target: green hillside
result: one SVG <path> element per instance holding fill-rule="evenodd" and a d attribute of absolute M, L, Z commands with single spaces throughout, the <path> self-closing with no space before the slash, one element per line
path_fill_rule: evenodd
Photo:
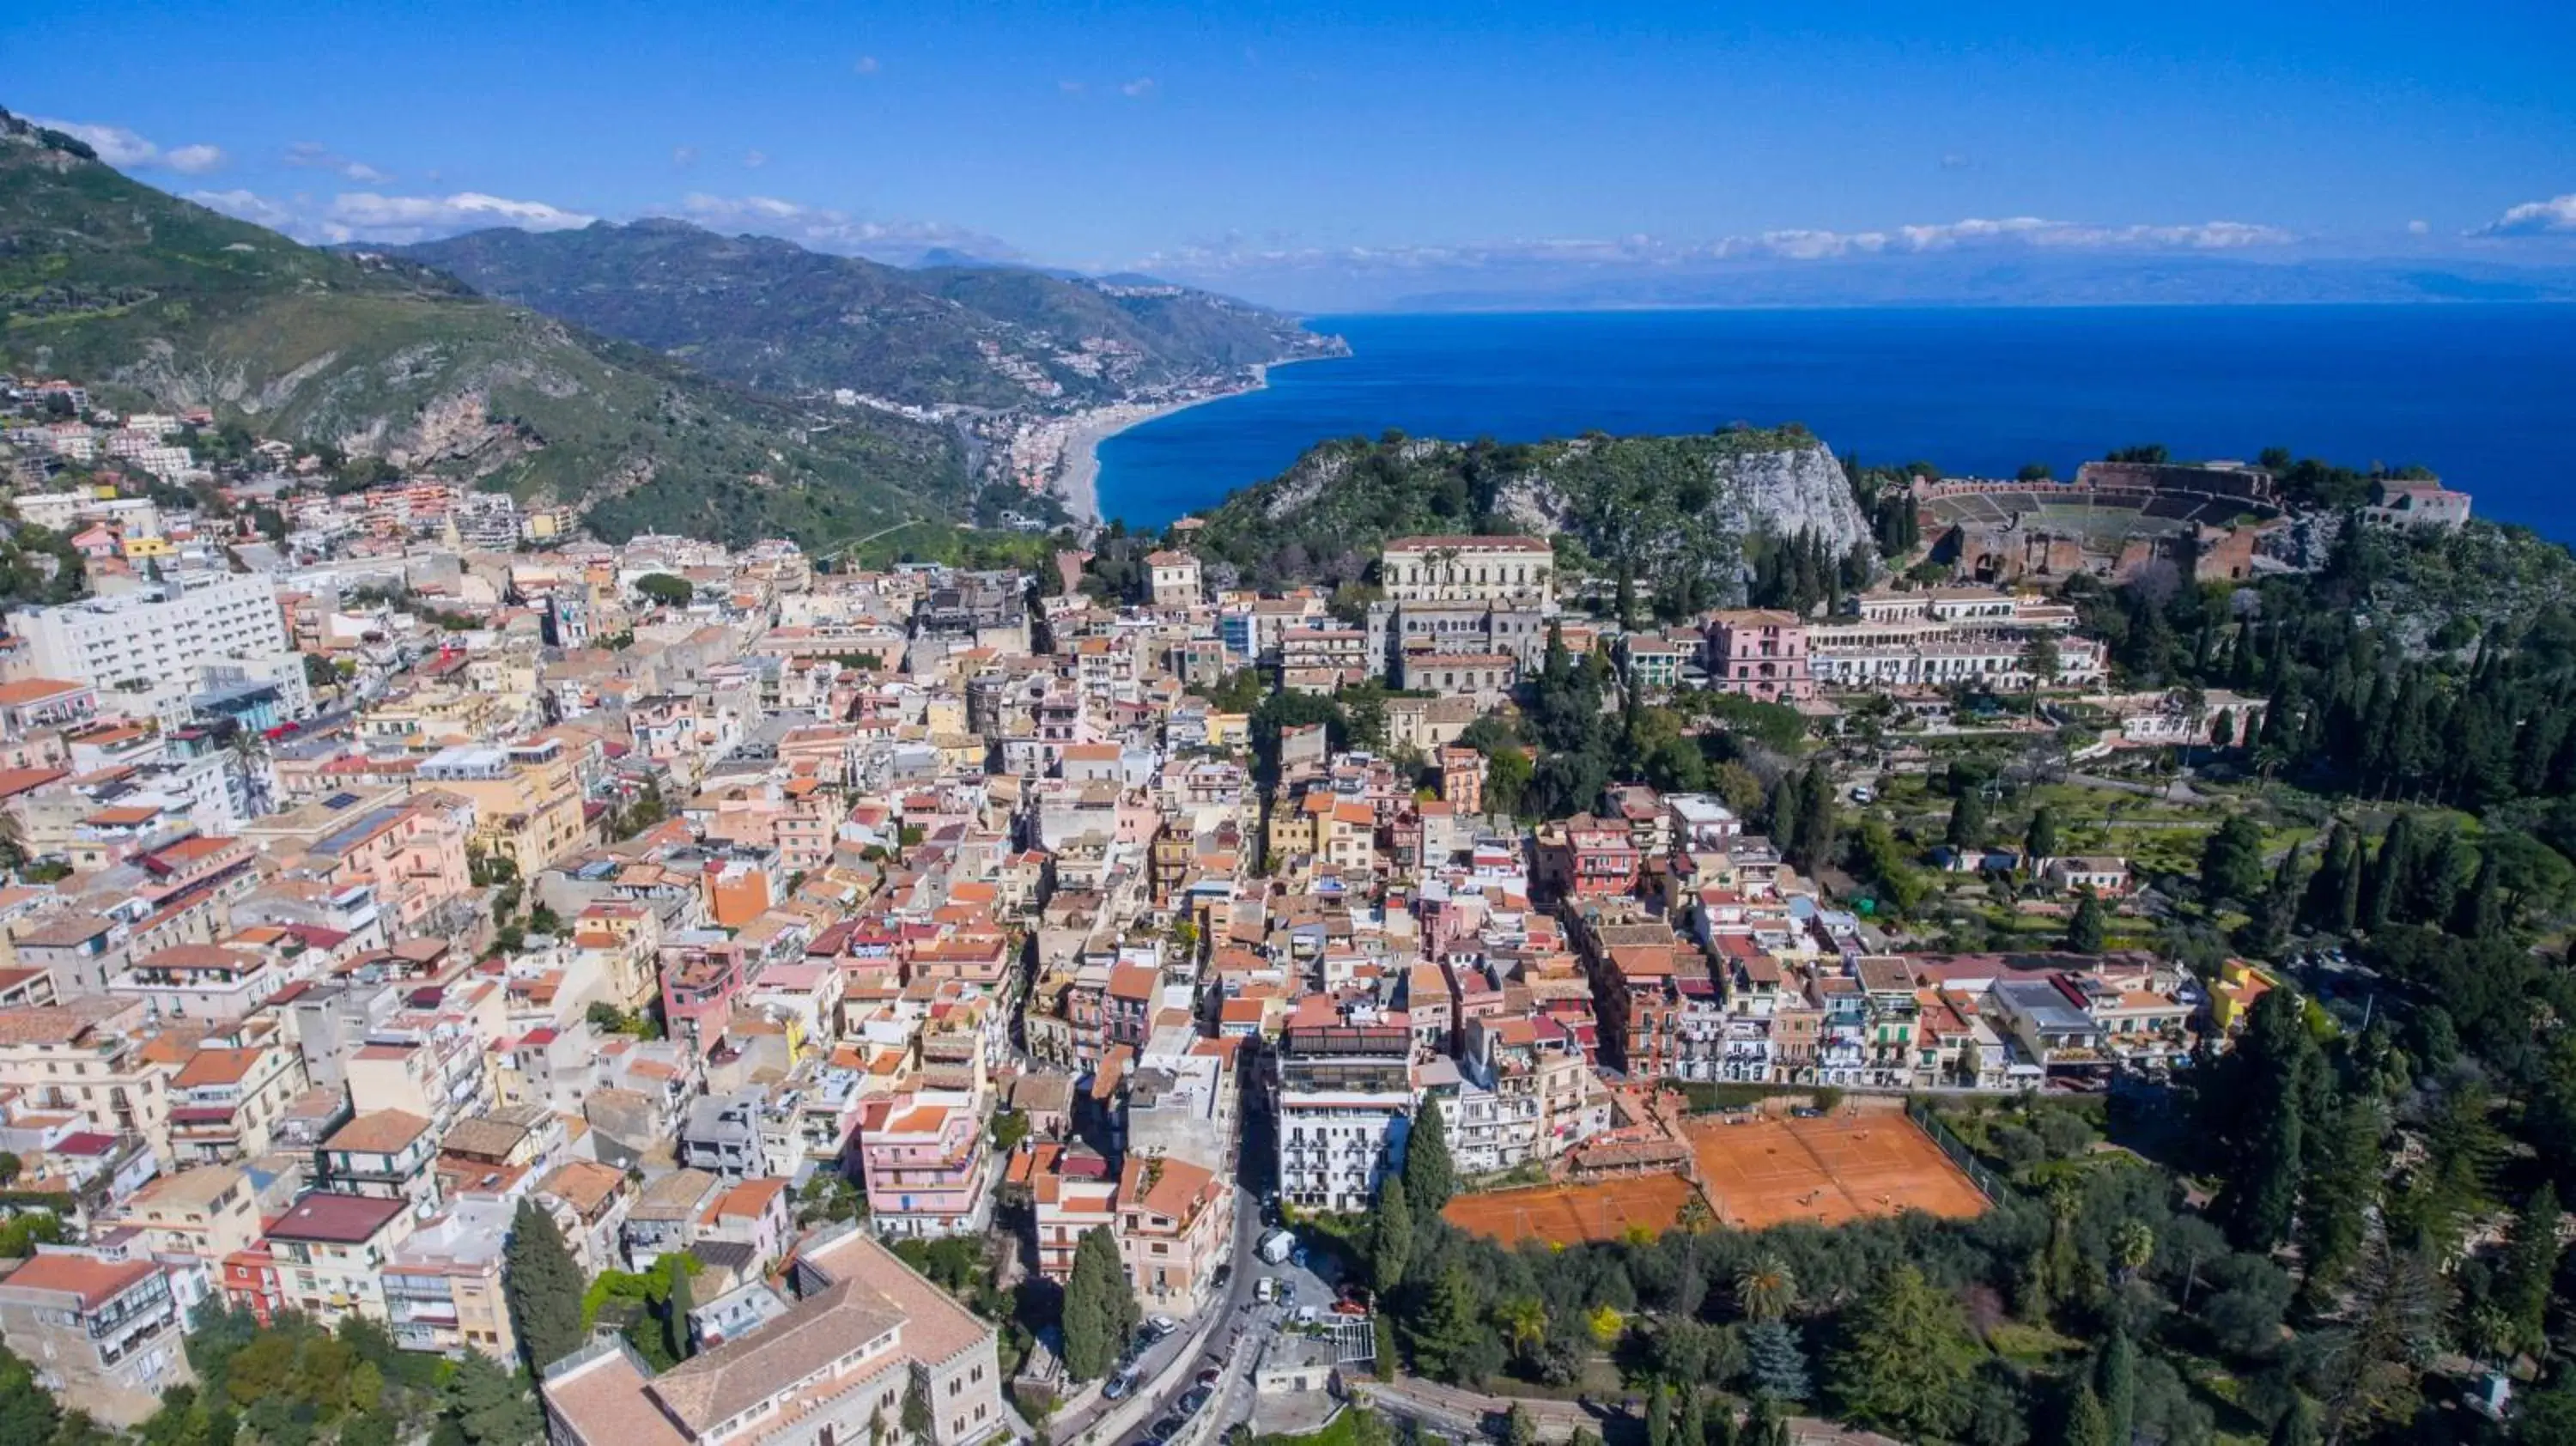
<path fill-rule="evenodd" d="M 1683 436 L 1582 437 L 1527 444 L 1463 443 L 1389 435 L 1374 442 L 1359 438 L 1320 443 L 1280 475 L 1237 491 L 1209 515 L 1198 545 L 1250 581 L 1269 586 L 1360 581 L 1388 538 L 1418 534 L 1501 533 L 1549 537 L 1571 574 L 1626 578 L 1643 591 L 1668 594 L 1679 604 L 1699 606 L 1741 597 L 1750 559 L 1770 541 L 1806 538 L 1836 559 L 1868 541 L 1867 521 L 1831 451 L 1801 427 Z"/>
<path fill-rule="evenodd" d="M 273 436 L 322 441 L 419 471 L 577 504 L 604 537 L 661 529 L 737 542 L 783 533 L 811 543 L 869 531 L 896 519 L 955 516 L 968 494 L 958 448 L 944 431 L 879 414 L 834 413 L 823 431 L 795 408 L 705 376 L 641 347 L 607 340 L 521 307 L 485 299 L 417 262 L 320 251 L 149 188 L 96 161 L 83 146 L 0 115 L 0 369 L 78 377 L 112 403 L 210 409 Z"/>
<path fill-rule="evenodd" d="M 721 236 L 681 221 L 656 219 L 540 234 L 498 228 L 403 248 L 400 254 L 451 273 L 478 290 L 677 357 L 743 385 L 785 393 L 818 393 L 842 388 L 912 404 L 954 403 L 987 408 L 1118 400 L 1144 389 L 1321 351 L 1331 345 L 1284 316 L 1188 288 L 1103 283 L 1019 268 L 946 266 L 914 270 L 813 252 L 776 238 Z"/>

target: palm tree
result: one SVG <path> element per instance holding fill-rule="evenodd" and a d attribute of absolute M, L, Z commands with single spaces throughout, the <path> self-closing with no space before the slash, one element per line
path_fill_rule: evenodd
<path fill-rule="evenodd" d="M 1546 1316 L 1543 1303 L 1535 1297 L 1521 1296 L 1504 1301 L 1496 1307 L 1496 1320 L 1507 1342 L 1516 1352 L 1533 1349 L 1545 1340 Z"/>
<path fill-rule="evenodd" d="M 1747 1264 L 1738 1274 L 1734 1283 L 1738 1307 L 1749 1321 L 1776 1321 L 1786 1316 L 1796 1300 L 1796 1284 L 1790 1268 L 1776 1256 L 1766 1255 Z"/>
<path fill-rule="evenodd" d="M 2157 1240 L 2152 1228 L 2141 1221 L 2125 1222 L 2114 1234 L 2115 1258 L 2123 1280 L 2132 1279 L 2152 1260 Z"/>
<path fill-rule="evenodd" d="M 1715 1219 L 1704 1198 L 1695 1191 L 1688 1196 L 1678 1212 L 1676 1223 L 1679 1229 L 1690 1235 L 1698 1235 L 1713 1227 Z"/>

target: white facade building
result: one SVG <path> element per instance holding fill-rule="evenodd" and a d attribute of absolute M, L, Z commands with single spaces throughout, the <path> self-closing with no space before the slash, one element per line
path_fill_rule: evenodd
<path fill-rule="evenodd" d="M 196 666 L 217 658 L 258 658 L 292 651 L 274 590 L 265 578 L 228 576 L 183 587 L 170 582 L 145 590 L 50 607 L 19 610 L 12 615 L 13 627 L 27 640 L 29 661 L 35 675 L 83 682 L 105 693 L 148 690 L 174 677 L 193 676 Z"/>

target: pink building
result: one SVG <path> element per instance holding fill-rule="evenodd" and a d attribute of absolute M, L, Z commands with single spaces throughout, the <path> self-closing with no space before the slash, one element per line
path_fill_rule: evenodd
<path fill-rule="evenodd" d="M 982 1230 L 988 1154 L 979 1098 L 965 1091 L 922 1091 L 869 1102 L 862 1112 L 860 1131 L 862 1176 L 874 1228 L 884 1236 L 941 1236 Z"/>
<path fill-rule="evenodd" d="M 1813 699 L 1816 690 L 1808 669 L 1806 627 L 1794 614 L 1779 610 L 1737 610 L 1718 613 L 1705 632 L 1712 688 L 1773 702 L 1799 702 Z"/>

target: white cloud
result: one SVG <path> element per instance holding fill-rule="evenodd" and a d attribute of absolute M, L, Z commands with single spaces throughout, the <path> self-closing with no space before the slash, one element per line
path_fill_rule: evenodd
<path fill-rule="evenodd" d="M 1057 82 L 1058 88 L 1061 93 L 1072 96 L 1079 96 L 1085 93 L 1087 87 L 1084 81 L 1073 79 L 1062 79 Z"/>
<path fill-rule="evenodd" d="M 402 244 L 456 231 L 504 225 L 532 231 L 572 229 L 592 224 L 596 217 L 563 209 L 544 202 L 508 199 L 477 192 L 461 192 L 446 196 L 390 196 L 367 192 L 336 195 L 322 219 L 326 234 L 333 240 L 358 240 Z"/>
<path fill-rule="evenodd" d="M 1140 77 L 1126 82 L 1120 86 L 1121 94 L 1132 99 L 1140 99 L 1152 95 L 1158 86 L 1152 77 Z"/>
<path fill-rule="evenodd" d="M 209 144 L 193 144 L 170 149 L 163 155 L 163 163 L 171 170 L 187 175 L 202 175 L 220 168 L 226 162 L 226 155 L 219 147 Z"/>
<path fill-rule="evenodd" d="M 29 123 L 63 132 L 87 143 L 104 163 L 125 170 L 153 168 L 166 169 L 188 175 L 200 175 L 218 168 L 228 159 L 219 147 L 205 143 L 190 144 L 166 150 L 128 127 L 29 116 Z"/>
<path fill-rule="evenodd" d="M 2495 221 L 2472 231 L 2469 235 L 2493 237 L 2576 234 L 2576 192 L 2544 200 L 2515 205 Z"/>
<path fill-rule="evenodd" d="M 674 148 L 671 154 L 671 164 L 676 168 L 684 169 L 694 165 L 700 154 L 695 146 L 682 145 Z"/>
<path fill-rule="evenodd" d="M 748 169 L 758 169 L 765 166 L 770 158 L 763 150 L 753 149 L 745 152 L 741 164 Z"/>
<path fill-rule="evenodd" d="M 244 189 L 191 192 L 189 199 L 235 217 L 283 232 L 296 240 L 320 244 L 355 242 L 402 245 L 474 229 L 508 226 L 539 232 L 590 225 L 595 218 L 543 202 L 510 199 L 477 192 L 461 192 L 443 196 L 407 196 L 362 192 L 340 193 L 324 203 L 302 192 L 279 200 Z"/>
<path fill-rule="evenodd" d="M 304 141 L 291 144 L 282 156 L 284 163 L 292 167 L 330 171 L 349 181 L 364 185 L 381 185 L 393 180 L 393 175 L 372 165 L 335 152 L 317 142 Z"/>
<path fill-rule="evenodd" d="M 298 219 L 294 210 L 244 189 L 234 189 L 223 191 L 196 191 L 188 194 L 187 199 L 236 218 L 273 229 L 291 231 Z"/>
<path fill-rule="evenodd" d="M 872 55 L 862 55 L 855 62 L 853 68 L 855 73 L 862 76 L 872 76 L 878 73 L 880 66 L 878 58 Z"/>
<path fill-rule="evenodd" d="M 1607 240 L 1541 239 L 1467 245 L 1315 248 L 1246 245 L 1238 239 L 1158 253 L 1133 263 L 1137 269 L 1175 268 L 1211 271 L 1287 267 L 1392 271 L 1556 265 L 1652 267 L 1714 261 L 1824 261 L 1844 258 L 1938 253 L 1975 249 L 2023 249 L 2073 251 L 2195 252 L 2286 245 L 2298 239 L 2291 232 L 2267 225 L 2230 221 L 2169 225 L 2102 225 L 2010 216 L 1849 232 L 1811 228 L 1782 229 L 1691 244 L 1642 235 Z"/>
<path fill-rule="evenodd" d="M 1019 253 L 995 237 L 946 223 L 866 220 L 836 209 L 809 206 L 776 197 L 759 195 L 731 196 L 691 193 L 678 204 L 677 214 L 709 229 L 726 233 L 750 233 L 784 238 L 815 250 L 911 265 L 933 250 L 950 251 L 990 260 L 1018 260 Z"/>
<path fill-rule="evenodd" d="M 2418 219 L 2408 221 L 2405 230 L 2411 235 L 2421 236 L 2429 233 L 2431 229 L 2427 221 Z"/>

